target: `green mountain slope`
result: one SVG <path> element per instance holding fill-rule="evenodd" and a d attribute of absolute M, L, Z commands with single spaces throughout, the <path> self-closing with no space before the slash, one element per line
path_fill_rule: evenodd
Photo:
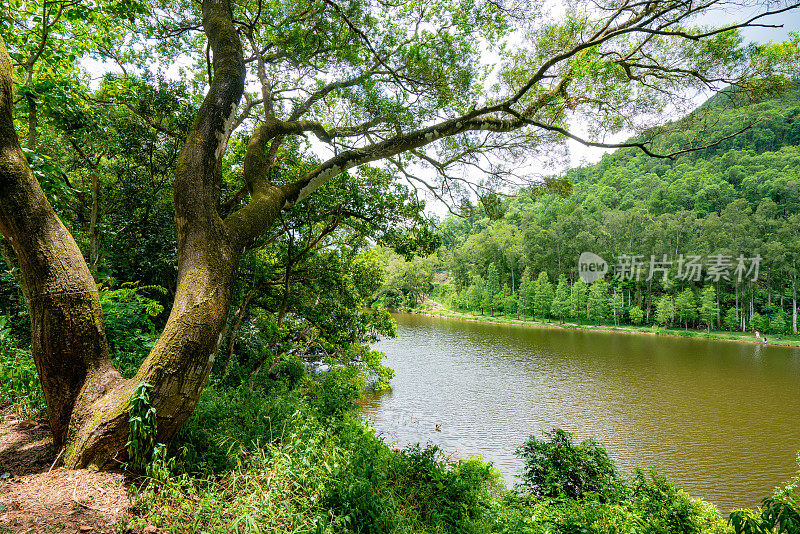
<path fill-rule="evenodd" d="M 611 320 L 613 294 L 621 293 L 626 321 L 629 307 L 637 306 L 645 311 L 645 321 L 654 321 L 659 302 L 667 297 L 674 307 L 678 293 L 689 288 L 698 300 L 704 287 L 713 286 L 719 302 L 713 327 L 725 325 L 725 315 L 731 308 L 730 328 L 770 328 L 769 318 L 775 319 L 774 331 L 791 331 L 800 255 L 800 83 L 795 83 L 778 96 L 750 103 L 735 102 L 701 131 L 684 120 L 663 127 L 674 131 L 658 149 L 662 151 L 679 150 L 702 137 L 719 139 L 739 130 L 743 124 L 754 124 L 748 131 L 717 145 L 670 159 L 652 158 L 635 149 L 621 149 L 604 157 L 599 163 L 567 172 L 574 192 L 566 198 L 551 194 L 537 197 L 523 192 L 507 199 L 504 219 L 493 222 L 480 211 L 468 219 L 451 218 L 442 223 L 443 248 L 440 268 L 450 275 L 437 294 L 457 308 L 483 310 L 491 299 L 477 298 L 492 265 L 498 272 L 503 298 L 496 299 L 495 308 L 524 308 L 530 299 L 520 291 L 522 284 L 533 284 L 543 271 L 553 281 L 563 276 L 570 285 L 578 278 L 577 264 L 580 253 L 588 250 L 606 259 L 612 269 L 619 259 L 638 255 L 643 264 L 639 280 L 615 279 L 610 272 L 601 319 Z M 678 262 L 680 256 L 700 256 L 703 269 L 699 278 L 685 276 Z M 731 103 L 728 94 L 716 95 L 697 110 L 691 124 L 707 110 Z M 651 258 L 671 262 L 666 282 L 662 272 L 647 280 Z M 673 310 L 665 324 L 680 320 Z M 712 262 L 722 263 L 715 272 L 709 270 Z M 740 266 L 752 271 L 735 271 L 738 257 Z M 699 315 L 690 322 L 700 325 Z"/>

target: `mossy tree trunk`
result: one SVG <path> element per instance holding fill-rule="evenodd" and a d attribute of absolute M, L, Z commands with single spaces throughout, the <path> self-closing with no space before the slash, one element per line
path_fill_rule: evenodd
<path fill-rule="evenodd" d="M 97 287 L 81 251 L 46 199 L 23 154 L 12 120 L 12 75 L 10 59 L 0 36 L 0 232 L 7 240 L 19 264 L 31 315 L 32 350 L 49 410 L 55 448 L 64 448 L 64 462 L 68 467 L 104 466 L 124 458 L 128 431 L 128 401 L 135 386 L 144 380 L 154 386 L 149 396 L 158 416 L 158 442 L 169 442 L 194 409 L 214 363 L 228 312 L 236 267 L 243 250 L 272 225 L 281 209 L 297 199 L 304 187 L 308 193 L 311 177 L 289 186 L 274 186 L 263 180 L 269 161 L 262 156 L 270 139 L 283 131 L 278 120 L 270 121 L 271 131 L 253 136 L 248 153 L 247 180 L 254 187 L 249 204 L 224 221 L 218 212 L 221 177 L 220 163 L 244 88 L 245 70 L 241 43 L 233 23 L 229 0 L 203 0 L 203 26 L 214 57 L 212 82 L 177 162 L 174 196 L 178 249 L 178 284 L 172 310 L 162 335 L 133 379 L 124 380 L 111 363 Z"/>
<path fill-rule="evenodd" d="M 111 367 L 97 288 L 75 241 L 54 212 L 29 167 L 14 129 L 10 112 L 12 103 L 11 65 L 4 43 L 0 40 L 0 199 L 0 230 L 11 246 L 23 275 L 25 292 L 30 310 L 32 334 L 32 350 L 49 409 L 51 426 L 56 447 L 61 446 L 68 438 L 71 415 L 80 396 L 89 404 L 100 397 L 120 379 L 119 374 Z"/>
<path fill-rule="evenodd" d="M 158 441 L 168 442 L 192 412 L 210 372 L 227 316 L 235 270 L 244 245 L 237 237 L 248 232 L 232 233 L 217 212 L 220 181 L 219 163 L 244 85 L 244 64 L 238 36 L 232 24 L 228 0 L 204 0 L 203 21 L 214 56 L 214 79 L 180 156 L 176 172 L 175 199 L 178 242 L 178 284 L 174 304 L 164 332 L 133 380 L 123 380 L 111 363 L 97 287 L 78 246 L 51 207 L 22 153 L 12 120 L 11 62 L 0 38 L 0 207 L 0 230 L 13 249 L 22 271 L 31 314 L 32 350 L 48 406 L 55 447 L 64 447 L 66 466 L 105 465 L 123 456 L 128 433 L 128 400 L 135 386 L 143 380 L 152 384 L 151 399 L 158 416 Z M 270 225 L 283 200 L 284 189 L 276 189 L 262 197 L 264 224 Z"/>

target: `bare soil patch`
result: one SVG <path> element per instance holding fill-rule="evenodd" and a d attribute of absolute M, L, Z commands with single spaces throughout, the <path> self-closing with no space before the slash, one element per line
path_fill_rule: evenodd
<path fill-rule="evenodd" d="M 52 467 L 57 460 L 46 421 L 24 420 L 13 414 L 5 414 L 0 421 L 0 533 L 97 534 L 120 532 L 120 522 L 129 512 L 130 507 L 125 480 L 121 473 L 99 472 L 88 470 L 70 470 Z"/>

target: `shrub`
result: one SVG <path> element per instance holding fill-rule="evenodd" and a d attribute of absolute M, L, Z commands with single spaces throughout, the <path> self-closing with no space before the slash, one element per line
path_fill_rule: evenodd
<path fill-rule="evenodd" d="M 727 330 L 732 331 L 738 330 L 740 327 L 739 319 L 737 309 L 736 307 L 730 307 L 724 315 L 723 320 L 723 324 Z"/>
<path fill-rule="evenodd" d="M 786 332 L 788 322 L 783 311 L 778 311 L 771 315 L 769 319 L 769 332 L 775 334 L 782 334 Z"/>
<path fill-rule="evenodd" d="M 125 378 L 129 378 L 133 376 L 152 348 L 158 338 L 155 320 L 164 310 L 163 306 L 157 301 L 144 295 L 144 292 L 153 292 L 166 295 L 166 289 L 159 286 L 140 286 L 136 283 L 123 283 L 119 289 L 100 288 L 100 300 L 103 310 L 106 333 L 108 337 L 111 356 L 115 366 Z"/>
<path fill-rule="evenodd" d="M 318 417 L 323 420 L 338 421 L 344 414 L 355 411 L 356 407 L 353 401 L 359 397 L 362 383 L 359 370 L 353 366 L 339 369 L 333 369 L 312 381 L 310 391 L 314 398 L 312 405 Z"/>
<path fill-rule="evenodd" d="M 768 327 L 768 319 L 757 312 L 755 312 L 752 317 L 749 323 L 749 330 L 754 331 L 765 332 Z"/>
<path fill-rule="evenodd" d="M 461 461 L 448 466 L 439 448 L 430 444 L 424 447 L 417 444 L 403 450 L 396 458 L 393 469 L 399 491 L 406 505 L 418 511 L 424 522 L 451 532 L 464 532 L 470 525 L 480 521 L 488 507 L 489 490 L 497 484 L 499 476 L 491 466 L 478 458 Z"/>
<path fill-rule="evenodd" d="M 492 497 L 490 491 L 497 483 L 499 476 L 490 465 L 476 458 L 447 465 L 438 447 L 414 445 L 400 451 L 393 451 L 371 435 L 366 435 L 358 442 L 349 443 L 346 448 L 355 451 L 349 463 L 342 464 L 332 477 L 335 481 L 325 502 L 336 514 L 346 517 L 354 532 L 375 533 L 394 532 L 400 524 L 419 524 L 415 531 L 429 531 L 424 525 L 436 532 L 465 533 L 480 531 L 488 521 L 487 515 Z"/>
<path fill-rule="evenodd" d="M 605 449 L 592 439 L 583 440 L 579 445 L 573 444 L 573 434 L 560 429 L 555 429 L 550 432 L 545 432 L 546 439 L 539 440 L 533 435 L 515 452 L 524 462 L 523 472 L 521 476 L 522 482 L 518 487 L 521 493 L 529 495 L 539 499 L 544 498 L 595 499 L 601 502 L 615 502 L 624 497 L 625 487 Z"/>
<path fill-rule="evenodd" d="M 693 499 L 685 492 L 673 484 L 664 476 L 651 472 L 648 478 L 640 468 L 636 472 L 630 482 L 631 502 L 632 511 L 646 527 L 645 531 L 655 533 L 708 534 L 724 531 L 716 507 L 698 499 Z"/>
<path fill-rule="evenodd" d="M 266 394 L 274 390 L 289 390 L 294 388 L 298 385 L 305 374 L 304 365 L 300 357 L 294 354 L 280 354 L 270 357 L 264 357 L 264 362 L 259 370 L 249 375 L 239 376 L 238 384 L 250 384 L 251 389 L 259 389 Z M 239 370 L 247 371 L 239 367 Z"/>
<path fill-rule="evenodd" d="M 148 464 L 152 461 L 157 429 L 156 410 L 151 404 L 148 391 L 153 386 L 145 382 L 141 382 L 137 385 L 129 401 L 129 439 L 126 445 L 128 450 L 129 466 L 136 471 L 143 471 Z"/>
<path fill-rule="evenodd" d="M 376 440 L 363 439 L 353 447 L 354 453 L 349 462 L 341 464 L 334 472 L 332 477 L 334 481 L 325 499 L 325 504 L 337 515 L 343 516 L 354 531 L 372 534 L 390 533 L 395 524 L 399 506 L 389 488 L 388 469 L 391 454 L 388 448 Z"/>
<path fill-rule="evenodd" d="M 792 534 L 800 532 L 800 496 L 797 489 L 800 485 L 800 471 L 798 474 L 782 487 L 776 488 L 773 495 L 762 500 L 762 508 L 760 512 L 749 510 L 733 510 L 730 515 L 730 521 L 737 534 Z M 798 453 L 797 461 L 800 465 L 800 453 Z"/>
<path fill-rule="evenodd" d="M 15 409 L 21 413 L 35 413 L 43 411 L 46 407 L 37 371 L 30 350 L 15 348 L 10 330 L 7 326 L 7 320 L 5 316 L 0 315 L 0 403 L 8 401 L 16 404 Z"/>

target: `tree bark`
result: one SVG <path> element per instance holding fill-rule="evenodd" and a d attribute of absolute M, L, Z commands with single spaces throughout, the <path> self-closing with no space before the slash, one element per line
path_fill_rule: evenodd
<path fill-rule="evenodd" d="M 175 216 L 178 240 L 178 284 L 173 308 L 162 335 L 132 381 L 123 379 L 111 364 L 97 288 L 79 248 L 46 199 L 23 154 L 12 121 L 12 95 L 11 62 L 0 38 L 0 199 L 0 231 L 6 237 L 18 259 L 30 301 L 32 350 L 49 409 L 55 448 L 64 447 L 64 462 L 67 467 L 102 466 L 123 455 L 128 433 L 128 401 L 135 386 L 144 380 L 153 386 L 150 397 L 158 418 L 157 442 L 169 442 L 194 409 L 213 365 L 228 311 L 236 266 L 246 242 L 240 236 L 249 234 L 245 218 L 237 218 L 230 227 L 217 213 L 221 177 L 220 164 L 236 109 L 243 91 L 245 73 L 241 47 L 228 0 L 203 0 L 203 24 L 214 58 L 214 78 L 177 163 L 175 186 Z M 284 203 L 287 190 L 274 188 L 259 195 L 260 223 L 269 226 Z"/>
<path fill-rule="evenodd" d="M 48 406 L 50 423 L 56 449 L 64 444 L 80 423 L 80 416 L 73 421 L 72 415 L 79 398 L 82 406 L 87 406 L 103 395 L 120 376 L 111 366 L 97 288 L 75 241 L 56 215 L 31 171 L 13 126 L 11 111 L 12 101 L 11 61 L 0 37 L 0 199 L 0 231 L 12 247 L 22 273 L 31 319 L 32 352 Z"/>

